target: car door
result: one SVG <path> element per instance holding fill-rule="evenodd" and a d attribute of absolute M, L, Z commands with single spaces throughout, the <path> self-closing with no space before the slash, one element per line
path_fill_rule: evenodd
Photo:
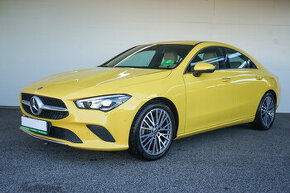
<path fill-rule="evenodd" d="M 256 111 L 259 103 L 264 93 L 263 86 L 264 83 L 263 78 L 260 72 L 257 68 L 255 64 L 246 56 L 240 52 L 234 49 L 226 48 L 226 53 L 227 61 L 226 63 L 229 67 L 231 72 L 231 80 L 234 90 L 234 96 L 233 115 L 235 119 L 243 119 L 255 116 Z"/>
<path fill-rule="evenodd" d="M 226 69 L 225 60 L 225 56 L 224 49 L 220 47 L 208 47 L 198 52 L 193 58 L 191 62 L 189 67 L 184 75 L 184 79 L 186 91 L 186 123 L 185 132 L 190 132 L 196 130 L 201 130 L 220 125 L 222 125 L 232 120 L 232 116 L 233 94 L 232 87 L 230 83 L 230 79 L 231 73 Z M 200 61 L 210 63 L 214 65 L 216 70 L 212 73 L 203 73 L 198 77 L 193 76 L 192 72 L 195 64 Z"/>

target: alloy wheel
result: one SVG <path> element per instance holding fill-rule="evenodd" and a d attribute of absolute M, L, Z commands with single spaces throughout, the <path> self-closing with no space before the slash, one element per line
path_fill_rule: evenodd
<path fill-rule="evenodd" d="M 261 115 L 262 123 L 267 127 L 269 127 L 272 123 L 274 121 L 275 115 L 275 103 L 274 99 L 270 96 L 267 96 L 264 100 L 261 107 Z"/>
<path fill-rule="evenodd" d="M 140 128 L 140 134 L 139 134 L 141 145 L 144 151 L 149 154 L 152 155 L 158 155 L 164 152 L 170 144 L 172 136 L 172 129 L 173 127 L 171 119 L 168 113 L 164 109 L 160 108 L 155 108 L 151 110 L 144 116 L 144 117 L 141 123 Z"/>

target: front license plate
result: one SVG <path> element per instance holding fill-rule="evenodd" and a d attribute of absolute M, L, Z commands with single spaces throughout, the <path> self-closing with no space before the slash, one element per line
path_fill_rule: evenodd
<path fill-rule="evenodd" d="M 48 134 L 48 122 L 42 120 L 34 119 L 22 116 L 21 119 L 21 126 L 26 129 L 34 132 L 46 135 Z"/>

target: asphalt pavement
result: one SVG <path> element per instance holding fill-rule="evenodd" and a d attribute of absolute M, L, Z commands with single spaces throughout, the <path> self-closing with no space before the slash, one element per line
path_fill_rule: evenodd
<path fill-rule="evenodd" d="M 7 108 L 0 108 L 0 192 L 9 192 L 13 193 L 20 192 L 175 192 L 179 191 L 186 192 L 271 192 L 276 193 L 281 192 L 290 193 L 290 114 L 278 114 L 271 130 L 265 131 L 253 130 L 246 124 L 222 129 L 174 141 L 168 154 L 162 159 L 155 161 L 141 161 L 131 156 L 127 151 L 113 152 L 100 152 L 75 149 L 67 146 L 45 142 L 34 138 L 24 133 L 19 129 L 21 113 L 19 109 Z"/>

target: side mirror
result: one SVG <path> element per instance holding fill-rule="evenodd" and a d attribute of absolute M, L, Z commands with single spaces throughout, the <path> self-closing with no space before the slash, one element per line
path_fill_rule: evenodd
<path fill-rule="evenodd" d="M 199 62 L 194 66 L 193 70 L 193 74 L 195 77 L 199 77 L 201 74 L 202 73 L 213 73 L 215 70 L 215 66 L 209 63 L 203 62 Z"/>

